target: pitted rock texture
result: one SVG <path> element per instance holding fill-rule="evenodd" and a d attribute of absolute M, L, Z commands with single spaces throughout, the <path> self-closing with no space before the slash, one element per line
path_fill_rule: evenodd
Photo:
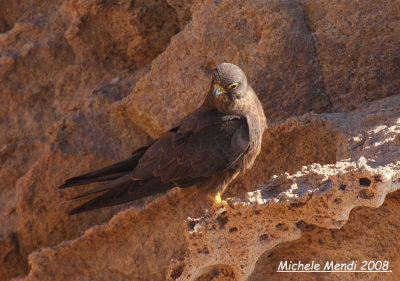
<path fill-rule="evenodd" d="M 387 195 L 384 203 L 380 208 L 358 207 L 352 210 L 348 220 L 344 226 L 339 229 L 327 229 L 312 225 L 301 225 L 302 235 L 301 239 L 283 243 L 264 253 L 257 262 L 254 270 L 248 280 L 253 281 L 264 280 L 267 275 L 269 280 L 353 280 L 398 280 L 400 261 L 398 255 L 400 249 L 398 243 L 393 242 L 398 240 L 398 228 L 400 218 L 398 205 L 400 201 L 400 192 L 398 191 Z M 283 276 L 276 273 L 279 263 L 286 260 L 301 261 L 308 263 L 313 261 L 324 266 L 327 262 L 348 263 L 357 260 L 357 269 L 361 268 L 363 261 L 372 262 L 389 262 L 389 267 L 394 273 L 324 273 L 306 274 L 287 273 Z"/>
<path fill-rule="evenodd" d="M 199 195 L 177 189 L 140 210 L 133 208 L 118 214 L 109 223 L 88 230 L 82 237 L 48 249 L 43 249 L 30 255 L 31 272 L 25 280 L 74 280 L 81 278 L 101 280 L 115 279 L 126 280 L 130 279 L 157 280 L 165 278 L 163 274 L 146 275 L 155 267 L 159 267 L 161 274 L 169 263 L 168 280 L 247 280 L 257 267 L 261 268 L 264 255 L 280 245 L 300 238 L 314 226 L 323 229 L 337 229 L 346 224 L 352 209 L 360 206 L 377 207 L 383 203 L 387 193 L 400 189 L 400 149 L 398 135 L 400 131 L 400 95 L 370 104 L 364 104 L 362 109 L 347 113 L 308 115 L 287 121 L 277 126 L 290 132 L 309 126 L 316 122 L 335 131 L 338 136 L 337 155 L 343 155 L 357 145 L 359 152 L 334 164 L 312 164 L 291 175 L 287 173 L 272 177 L 267 183 L 244 197 L 229 200 L 230 207 L 217 210 L 216 214 L 194 219 L 187 219 L 186 227 L 182 222 L 178 230 L 172 219 L 183 222 L 187 214 L 198 208 L 192 203 L 202 204 L 198 202 Z M 144 248 L 147 254 L 147 260 L 157 260 L 158 264 L 147 264 L 143 258 Z M 393 266 L 399 263 L 400 257 L 392 254 L 390 261 Z M 90 262 L 93 257 L 101 257 L 99 262 Z M 388 224 L 391 229 L 398 230 L 399 226 Z M 338 257 L 341 252 L 338 248 L 333 258 Z M 359 258 L 373 258 L 366 253 Z M 347 122 L 352 122 L 348 127 L 343 125 Z M 379 126 L 373 120 L 378 120 Z"/>
<path fill-rule="evenodd" d="M 248 280 L 259 261 L 260 272 L 278 279 L 280 273 L 276 272 L 279 262 L 272 265 L 261 263 L 271 259 L 263 257 L 264 253 L 271 251 L 280 244 L 300 238 L 304 229 L 309 225 L 327 229 L 341 228 L 348 221 L 351 210 L 359 206 L 377 207 L 381 206 L 387 194 L 400 189 L 400 95 L 368 105 L 364 104 L 365 108 L 348 113 L 342 113 L 304 116 L 296 119 L 297 126 L 306 126 L 318 119 L 326 121 L 325 125 L 330 127 L 342 136 L 342 142 L 337 143 L 338 160 L 337 164 L 313 164 L 303 167 L 292 175 L 286 173 L 273 177 L 258 189 L 249 193 L 243 198 L 229 200 L 229 207 L 222 207 L 214 214 L 198 219 L 188 219 L 187 237 L 189 242 L 189 251 L 185 258 L 170 269 L 170 280 L 211 280 L 214 274 L 217 278 L 224 274 L 220 268 L 229 268 L 229 275 L 234 276 L 234 280 Z M 392 254 L 390 260 L 393 270 L 392 281 L 400 272 L 394 266 L 400 263 L 400 257 Z M 367 260 L 388 258 L 381 250 L 382 257 L 365 253 L 359 257 Z M 347 256 L 340 257 L 340 248 L 332 258 L 350 262 L 351 258 Z M 360 148 L 351 150 L 354 154 L 341 160 L 344 151 L 355 146 Z M 290 120 L 283 124 L 290 130 L 293 126 Z M 302 248 L 298 248 L 299 260 L 303 255 Z M 260 274 L 252 280 L 264 280 Z M 374 280 L 375 276 L 367 276 L 365 280 Z M 261 269 L 263 265 L 270 267 L 269 271 Z M 389 228 L 399 230 L 400 224 Z M 322 277 L 320 273 L 319 278 L 331 280 L 329 276 Z M 352 122 L 344 129 L 343 123 Z M 176 268 L 180 268 L 180 274 L 176 275 Z M 296 260 L 294 252 L 289 256 Z M 379 120 L 378 125 L 371 120 Z M 285 256 L 280 255 L 283 261 Z"/>
<path fill-rule="evenodd" d="M 72 206 L 64 202 L 79 191 L 60 192 L 57 188 L 66 178 L 124 159 L 135 149 L 163 132 L 200 104 L 209 87 L 210 75 L 215 66 L 223 61 L 235 62 L 247 73 L 249 81 L 261 99 L 271 127 L 264 135 L 263 149 L 252 170 L 232 184 L 226 192 L 226 196 L 242 197 L 261 186 L 270 186 L 273 174 L 283 179 L 294 177 L 301 167 L 316 163 L 326 170 L 329 164 L 347 163 L 354 166 L 362 155 L 371 169 L 393 165 L 392 147 L 400 146 L 396 122 L 400 75 L 399 61 L 400 47 L 399 1 L 373 1 L 253 0 L 249 1 L 173 0 L 164 1 L 96 0 L 20 1 L 2 0 L 0 4 L 0 208 L 0 281 L 19 276 L 26 280 L 161 280 L 186 276 L 191 269 L 189 265 L 191 240 L 187 238 L 186 217 L 202 218 L 210 204 L 201 192 L 174 190 L 167 194 L 121 206 L 70 217 L 66 214 Z M 235 266 L 219 265 L 214 271 L 204 270 L 204 278 L 239 278 Z M 253 275 L 243 274 L 253 279 L 268 273 L 269 251 L 260 254 Z M 369 203 L 385 193 L 379 194 L 371 188 L 363 188 L 358 195 Z M 282 239 L 277 248 L 297 242 Z M 309 236 L 329 239 L 324 235 L 312 232 Z M 302 237 L 303 230 L 296 226 L 296 237 Z M 368 175 L 368 179 L 374 187 L 377 181 Z M 361 239 L 361 248 L 369 242 Z M 332 231 L 322 224 L 319 229 Z M 391 245 L 383 244 L 382 249 L 389 249 Z M 280 195 L 279 189 L 270 196 Z M 381 100 L 392 95 L 392 100 Z"/>

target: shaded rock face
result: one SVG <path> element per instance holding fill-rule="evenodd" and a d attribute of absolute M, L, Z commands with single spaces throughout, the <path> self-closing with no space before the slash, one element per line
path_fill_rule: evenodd
<path fill-rule="evenodd" d="M 332 231 L 346 226 L 351 210 L 361 206 L 378 207 L 383 203 L 387 194 L 400 189 L 400 148 L 399 144 L 400 122 L 400 95 L 370 104 L 363 104 L 364 108 L 347 113 L 321 114 L 308 114 L 296 119 L 296 127 L 290 119 L 279 126 L 290 132 L 309 127 L 323 120 L 337 135 L 337 161 L 333 164 L 313 164 L 302 167 L 292 174 L 285 173 L 273 176 L 255 191 L 249 192 L 244 197 L 228 200 L 230 207 L 220 209 L 212 215 L 206 215 L 199 219 L 188 219 L 186 236 L 189 243 L 185 258 L 172 265 L 169 272 L 169 280 L 208 280 L 226 275 L 234 276 L 234 280 L 265 280 L 266 275 L 274 280 L 282 277 L 282 273 L 276 272 L 280 261 L 314 260 L 323 263 L 332 260 L 338 263 L 350 262 L 359 259 L 360 268 L 363 260 L 389 260 L 394 273 L 392 280 L 396 280 L 399 273 L 394 267 L 399 263 L 398 248 L 390 242 L 396 235 L 399 226 L 395 221 L 395 215 L 388 215 L 386 227 L 376 213 L 377 221 L 371 222 L 369 214 L 375 212 L 368 209 L 361 215 L 355 211 L 360 221 L 350 220 L 350 226 L 339 231 Z M 289 245 L 298 245 L 280 253 L 287 243 L 300 238 L 308 243 L 292 242 Z M 333 235 L 328 238 L 327 234 L 320 236 L 320 232 L 310 233 L 316 226 Z M 339 234 L 364 224 L 360 231 L 344 234 Z M 388 233 L 389 238 L 382 239 L 369 237 L 375 230 L 377 238 Z M 383 214 L 388 207 L 383 207 L 377 214 Z M 356 275 L 348 275 L 345 280 L 354 279 Z M 367 276 L 365 280 L 375 280 L 373 276 Z M 379 126 L 370 120 L 380 120 Z M 323 273 L 314 275 L 317 281 Z M 318 241 L 311 240 L 310 236 L 314 235 Z M 181 268 L 180 274 L 176 274 L 177 268 Z M 330 275 L 322 278 L 330 281 Z M 359 232 L 370 227 L 366 233 Z M 298 278 L 293 274 L 290 278 Z M 347 155 L 341 160 L 341 155 Z M 378 243 L 373 245 L 372 240 Z"/>
<path fill-rule="evenodd" d="M 2 0 L 0 4 L 0 222 L 0 281 L 19 276 L 22 280 L 250 280 L 279 279 L 276 271 L 277 261 L 284 258 L 310 260 L 389 259 L 394 272 L 386 280 L 395 280 L 400 261 L 395 236 L 398 231 L 398 192 L 391 195 L 379 209 L 387 193 L 398 189 L 399 152 L 400 26 L 398 1 L 315 1 L 311 0 L 235 1 L 180 0 L 158 1 L 42 1 L 20 1 Z M 66 212 L 72 207 L 63 202 L 80 191 L 61 192 L 56 188 L 67 178 L 128 157 L 131 151 L 159 135 L 199 105 L 207 93 L 213 68 L 225 60 L 241 66 L 261 100 L 271 127 L 264 135 L 263 148 L 252 170 L 231 184 L 225 195 L 238 197 L 229 203 L 236 209 L 221 211 L 213 216 L 205 214 L 210 202 L 199 191 L 174 189 L 167 194 L 120 206 L 68 217 Z M 337 275 L 336 280 L 353 280 L 355 275 Z M 326 276 L 317 274 L 310 279 L 325 280 Z M 217 229 L 207 229 L 203 225 L 215 225 Z M 254 225 L 245 229 L 241 225 Z"/>
<path fill-rule="evenodd" d="M 328 96 L 330 97 L 334 111 L 350 110 L 357 107 L 361 101 L 369 101 L 397 94 L 400 84 L 398 73 L 400 65 L 400 57 L 396 46 L 400 43 L 398 37 L 392 35 L 400 32 L 399 19 L 400 4 L 395 1 L 382 2 L 378 1 L 331 1 L 327 2 L 315 1 L 301 1 L 304 10 L 305 20 L 314 37 L 317 52 Z"/>
<path fill-rule="evenodd" d="M 327 229 L 311 225 L 302 225 L 303 236 L 299 239 L 291 242 L 283 243 L 271 250 L 264 253 L 257 262 L 254 271 L 248 280 L 263 280 L 265 276 L 269 276 L 269 280 L 282 280 L 282 276 L 277 274 L 277 266 L 282 260 L 303 261 L 308 264 L 313 261 L 324 265 L 328 261 L 334 260 L 338 263 L 348 263 L 353 260 L 358 261 L 358 270 L 362 265 L 362 261 L 373 261 L 378 260 L 390 262 L 390 267 L 394 273 L 364 273 L 363 280 L 397 280 L 399 272 L 398 268 L 400 260 L 398 256 L 399 248 L 398 244 L 392 242 L 398 239 L 399 211 L 400 193 L 398 191 L 387 196 L 383 205 L 379 208 L 357 207 L 352 211 L 346 224 L 340 229 Z M 344 277 L 342 273 L 335 273 L 331 274 L 321 273 L 306 276 L 301 274 L 287 273 L 284 280 L 354 280 L 358 278 L 356 273 L 346 273 Z M 391 243 L 393 247 L 386 247 Z"/>
<path fill-rule="evenodd" d="M 122 103 L 131 118 L 151 136 L 157 136 L 198 106 L 205 96 L 209 87 L 212 69 L 221 62 L 229 61 L 242 66 L 264 106 L 267 116 L 272 120 L 280 120 L 286 117 L 311 111 L 322 112 L 330 109 L 331 105 L 324 86 L 312 35 L 306 25 L 301 5 L 296 1 L 205 1 L 194 3 L 192 7 L 192 19 L 182 32 L 174 36 L 167 48 L 152 64 L 152 68 L 136 85 L 132 94 Z M 154 77 L 164 77 L 169 79 L 158 79 Z"/>

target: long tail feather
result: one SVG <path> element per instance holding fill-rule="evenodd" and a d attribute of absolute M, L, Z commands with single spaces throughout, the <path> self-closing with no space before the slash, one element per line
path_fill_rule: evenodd
<path fill-rule="evenodd" d="M 173 183 L 162 183 L 160 178 L 153 178 L 143 181 L 133 181 L 122 183 L 113 187 L 112 189 L 101 195 L 92 199 L 80 206 L 72 210 L 69 214 L 70 215 L 76 214 L 87 211 L 100 208 L 116 205 L 136 200 L 152 195 L 167 191 L 175 186 Z M 89 192 L 88 196 L 95 193 Z"/>
<path fill-rule="evenodd" d="M 133 170 L 136 166 L 140 157 L 135 156 L 125 160 L 98 170 L 76 177 L 65 180 L 67 181 L 58 188 L 63 189 L 69 187 L 83 185 L 91 183 L 112 180 L 119 178 Z"/>
<path fill-rule="evenodd" d="M 77 199 L 81 199 L 98 193 L 107 191 L 115 187 L 117 187 L 127 183 L 131 181 L 130 176 L 129 174 L 126 175 L 121 177 L 108 183 L 95 188 L 81 194 L 68 200 L 69 201 L 73 201 Z"/>

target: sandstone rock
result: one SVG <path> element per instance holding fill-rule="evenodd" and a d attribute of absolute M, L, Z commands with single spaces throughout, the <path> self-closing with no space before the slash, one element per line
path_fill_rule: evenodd
<path fill-rule="evenodd" d="M 0 1 L 0 183 L 0 281 L 27 274 L 26 280 L 133 280 L 163 280 L 167 276 L 175 278 L 188 276 L 197 260 L 190 251 L 193 242 L 184 223 L 188 216 L 212 222 L 212 217 L 202 218 L 209 204 L 201 193 L 174 190 L 169 194 L 125 205 L 71 217 L 65 216 L 71 206 L 64 203 L 65 199 L 74 195 L 76 191 L 61 192 L 56 188 L 66 178 L 125 158 L 132 150 L 158 135 L 200 104 L 209 86 L 210 71 L 223 60 L 239 64 L 246 71 L 250 82 L 261 98 L 272 128 L 264 136 L 263 150 L 254 167 L 248 174 L 234 182 L 226 192 L 226 196 L 242 196 L 262 185 L 264 189 L 274 183 L 273 174 L 283 181 L 298 181 L 301 173 L 317 186 L 321 178 L 312 166 L 302 171 L 301 166 L 319 163 L 323 175 L 329 171 L 343 173 L 339 165 L 348 165 L 370 179 L 372 186 L 359 193 L 361 202 L 381 202 L 386 192 L 378 188 L 391 180 L 382 176 L 382 183 L 375 183 L 369 172 L 385 174 L 395 158 L 399 140 L 396 121 L 398 98 L 366 103 L 399 93 L 399 34 L 398 2 L 366 0 L 353 2 L 303 0 L 201 1 L 130 1 L 126 0 L 20 1 Z M 332 225 L 316 217 L 318 228 L 307 225 L 285 233 L 280 227 L 275 231 L 283 236 L 275 248 L 263 247 L 264 251 L 249 259 L 244 274 L 235 265 L 219 264 L 216 272 L 203 269 L 206 278 L 214 278 L 215 272 L 232 279 L 245 275 L 254 280 L 275 271 L 269 264 L 280 256 L 274 250 L 294 247 L 293 257 L 302 252 L 302 244 L 289 240 L 295 237 L 320 239 L 333 246 L 326 233 L 350 233 L 354 227 L 331 230 Z M 346 202 L 352 197 L 343 197 L 330 214 L 329 220 L 362 204 Z M 397 230 L 396 221 L 387 219 L 377 228 L 368 227 L 371 234 L 385 227 L 385 234 Z M 377 223 L 381 211 L 359 207 L 355 213 L 371 215 Z M 387 253 L 394 263 L 399 261 L 387 243 L 382 241 L 379 253 Z M 357 169 L 360 155 L 366 159 L 367 172 Z M 340 112 L 354 110 L 350 113 L 310 115 L 306 113 Z M 320 208 L 298 207 L 309 215 Z M 341 250 L 324 252 L 327 257 L 338 256 Z M 334 186 L 319 196 L 323 198 L 336 190 Z M 291 204 L 287 199 L 279 205 L 280 211 Z M 271 211 L 270 203 L 255 207 Z M 366 249 L 366 238 L 360 240 L 360 248 Z M 394 207 L 396 196 L 386 203 Z M 270 196 L 282 196 L 279 189 Z M 111 219 L 118 211 L 132 207 Z M 360 251 L 360 257 L 368 257 L 368 253 Z M 347 243 L 350 254 L 351 241 L 339 240 Z M 374 190 L 376 199 L 368 199 Z M 343 205 L 351 209 L 343 213 Z M 313 252 L 303 252 L 310 258 Z M 251 199 L 240 199 L 239 204 Z M 356 175 L 353 184 L 356 193 Z"/>
<path fill-rule="evenodd" d="M 332 111 L 343 111 L 357 108 L 360 102 L 373 100 L 397 94 L 400 86 L 400 79 L 398 73 L 400 69 L 400 39 L 397 35 L 400 31 L 400 22 L 399 18 L 400 2 L 396 1 L 390 1 L 386 2 L 365 0 L 361 1 L 328 1 L 302 0 L 306 24 L 310 29 L 315 40 L 315 46 L 321 69 L 325 87 L 333 106 Z"/>
<path fill-rule="evenodd" d="M 349 219 L 341 229 L 330 229 L 322 228 L 312 225 L 302 225 L 302 238 L 294 241 L 283 243 L 271 250 L 264 253 L 257 262 L 254 270 L 248 281 L 265 280 L 265 275 L 270 280 L 352 280 L 360 279 L 365 280 L 398 280 L 399 272 L 398 244 L 394 242 L 398 238 L 399 212 L 398 205 L 400 201 L 400 191 L 388 195 L 380 208 L 358 207 L 351 211 Z M 335 261 L 339 263 L 347 263 L 354 260 L 358 261 L 358 270 L 362 265 L 362 261 L 388 261 L 392 273 L 326 273 L 304 274 L 288 273 L 282 276 L 276 273 L 277 267 L 282 260 L 294 261 L 301 260 L 305 262 L 316 262 L 324 265 L 327 261 Z"/>
<path fill-rule="evenodd" d="M 150 3 L 145 8 L 133 6 L 127 1 L 116 6 L 107 6 L 91 1 L 31 1 L 20 5 L 20 1 L 1 1 L 0 20 L 4 33 L 0 34 L 0 95 L 2 101 L 0 105 L 0 178 L 2 185 L 0 192 L 0 245 L 1 249 L 0 280 L 8 280 L 13 276 L 26 273 L 28 268 L 27 257 L 33 250 L 58 243 L 77 236 L 90 226 L 106 221 L 113 215 L 108 211 L 84 219 L 66 218 L 65 194 L 61 194 L 56 187 L 68 176 L 76 175 L 79 171 L 101 166 L 125 157 L 136 147 L 148 141 L 148 136 L 131 122 L 127 122 L 119 110 L 110 111 L 111 107 L 129 93 L 132 87 L 144 72 L 148 71 L 147 63 L 166 47 L 170 38 L 178 29 L 178 23 L 172 9 L 161 1 Z M 135 46 L 131 45 L 132 37 L 136 38 Z M 140 17 L 147 18 L 141 22 Z"/>
<path fill-rule="evenodd" d="M 264 254 L 280 244 L 301 238 L 303 229 L 313 225 L 326 229 L 342 227 L 346 222 L 352 209 L 360 206 L 377 207 L 383 203 L 386 194 L 400 188 L 400 149 L 398 136 L 400 131 L 400 95 L 373 103 L 355 112 L 317 115 L 313 114 L 298 118 L 295 127 L 290 120 L 280 125 L 290 131 L 305 128 L 319 119 L 321 126 L 327 126 L 342 136 L 336 144 L 338 155 L 344 155 L 346 151 L 356 145 L 363 148 L 348 159 L 343 159 L 335 164 L 312 164 L 291 175 L 286 173 L 274 177 L 267 183 L 245 197 L 229 200 L 232 207 L 198 219 L 189 219 L 186 228 L 183 222 L 197 198 L 176 189 L 164 199 L 160 198 L 141 211 L 133 208 L 118 214 L 109 222 L 101 226 L 92 228 L 79 238 L 48 249 L 43 249 L 30 255 L 31 272 L 25 280 L 74 280 L 80 278 L 102 280 L 113 279 L 158 280 L 164 278 L 167 265 L 173 260 L 167 276 L 173 280 L 210 280 L 216 276 L 227 276 L 233 280 L 245 280 L 250 277 L 258 261 L 262 263 Z M 397 264 L 399 257 L 392 254 L 391 264 Z M 398 230 L 398 226 L 389 225 L 391 229 Z M 347 121 L 354 122 L 347 126 L 343 126 Z M 284 157 L 276 153 L 275 158 Z M 186 233 L 187 241 L 181 236 Z M 173 222 L 172 217 L 181 223 Z M 338 249 L 335 258 L 341 253 Z M 378 125 L 371 120 L 378 120 Z M 303 135 L 305 139 L 311 136 Z"/>
<path fill-rule="evenodd" d="M 330 109 L 329 99 L 325 94 L 325 90 L 313 42 L 313 38 L 306 25 L 301 5 L 296 1 L 272 1 L 214 1 L 194 2 L 192 19 L 180 33 L 173 37 L 167 49 L 152 62 L 152 68 L 137 84 L 131 95 L 124 100 L 121 104 L 133 120 L 151 136 L 155 137 L 185 116 L 189 112 L 199 106 L 209 88 L 211 72 L 217 64 L 223 61 L 229 61 L 242 66 L 263 104 L 268 117 L 275 121 L 296 114 L 301 114 L 311 111 L 321 112 Z"/>
<path fill-rule="evenodd" d="M 189 250 L 185 258 L 172 267 L 169 275 L 171 280 L 209 280 L 214 276 L 227 275 L 234 280 L 247 280 L 254 270 L 255 265 L 262 255 L 281 243 L 301 238 L 303 225 L 311 225 L 329 229 L 340 228 L 347 222 L 351 210 L 358 206 L 379 207 L 384 201 L 386 194 L 400 189 L 400 96 L 396 96 L 365 106 L 367 108 L 349 113 L 339 113 L 319 116 L 311 115 L 298 119 L 305 127 L 316 118 L 326 121 L 328 126 L 342 135 L 342 142 L 337 143 L 339 155 L 346 155 L 342 152 L 350 147 L 353 154 L 350 158 L 342 159 L 335 164 L 312 164 L 304 167 L 293 175 L 286 173 L 274 177 L 267 183 L 255 191 L 247 194 L 246 198 L 229 200 L 231 207 L 221 209 L 213 215 L 194 220 L 188 219 L 187 238 L 189 242 Z M 259 270 L 270 276 L 276 274 L 278 264 L 268 265 L 269 271 Z M 388 255 L 381 250 L 381 256 L 361 255 L 360 259 L 382 259 Z M 391 265 L 400 263 L 400 256 L 392 254 Z M 343 123 L 352 122 L 349 128 L 343 130 Z M 303 256 L 301 252 L 297 258 L 292 252 L 291 256 L 298 260 Z M 334 258 L 339 258 L 341 253 L 339 248 Z M 400 225 L 388 227 L 398 231 Z M 353 146 L 359 147 L 357 154 Z M 381 120 L 377 124 L 371 120 Z M 292 126 L 289 120 L 285 125 Z M 259 274 L 259 279 L 252 280 L 264 280 Z M 394 268 L 394 272 L 400 274 L 398 270 Z M 343 255 L 342 259 L 350 258 Z M 263 261 L 270 261 L 264 257 Z"/>

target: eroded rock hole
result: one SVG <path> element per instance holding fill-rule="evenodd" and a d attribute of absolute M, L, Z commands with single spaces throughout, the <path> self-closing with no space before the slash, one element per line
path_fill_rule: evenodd
<path fill-rule="evenodd" d="M 290 208 L 298 208 L 303 206 L 306 204 L 303 202 L 294 202 L 296 203 L 291 203 L 290 206 Z"/>
<path fill-rule="evenodd" d="M 194 231 L 197 224 L 200 224 L 200 219 L 196 219 L 188 218 L 187 222 L 187 226 L 189 230 L 190 231 Z"/>
<path fill-rule="evenodd" d="M 374 175 L 374 177 L 373 177 L 376 183 L 377 182 L 382 182 L 381 177 L 381 175 Z"/>
<path fill-rule="evenodd" d="M 224 212 L 217 218 L 218 224 L 219 222 L 219 227 L 222 228 L 228 223 L 229 219 L 227 213 L 228 212 Z"/>
<path fill-rule="evenodd" d="M 339 198 L 337 198 L 333 201 L 338 205 L 340 205 L 342 202 L 343 201 Z"/>
<path fill-rule="evenodd" d="M 277 230 L 283 231 L 287 231 L 289 229 L 288 226 L 282 223 L 280 223 L 276 225 L 275 228 Z"/>
<path fill-rule="evenodd" d="M 205 247 L 201 249 L 197 249 L 197 253 L 200 254 L 207 254 L 208 256 L 209 252 L 209 251 L 207 247 Z"/>
<path fill-rule="evenodd" d="M 363 199 L 372 199 L 375 195 L 376 194 L 372 191 L 368 189 L 364 189 L 359 192 L 359 197 Z"/>
<path fill-rule="evenodd" d="M 230 229 L 229 228 L 229 232 L 234 232 L 238 230 L 237 227 L 234 227 Z"/>
<path fill-rule="evenodd" d="M 194 280 L 198 281 L 202 281 L 221 280 L 232 281 L 236 280 L 235 275 L 233 270 L 230 266 L 226 265 L 218 265 L 214 266 L 204 274 Z"/>
<path fill-rule="evenodd" d="M 306 224 L 302 219 L 300 222 L 299 220 L 296 224 L 297 228 L 298 228 L 302 229 Z"/>
<path fill-rule="evenodd" d="M 180 264 L 176 266 L 173 270 L 170 275 L 171 278 L 174 279 L 174 280 L 179 278 L 183 272 L 185 267 L 185 266 L 184 262 L 183 264 Z"/>
<path fill-rule="evenodd" d="M 372 181 L 368 178 L 360 178 L 359 180 L 360 186 L 368 186 L 366 187 L 370 186 L 371 182 Z"/>

